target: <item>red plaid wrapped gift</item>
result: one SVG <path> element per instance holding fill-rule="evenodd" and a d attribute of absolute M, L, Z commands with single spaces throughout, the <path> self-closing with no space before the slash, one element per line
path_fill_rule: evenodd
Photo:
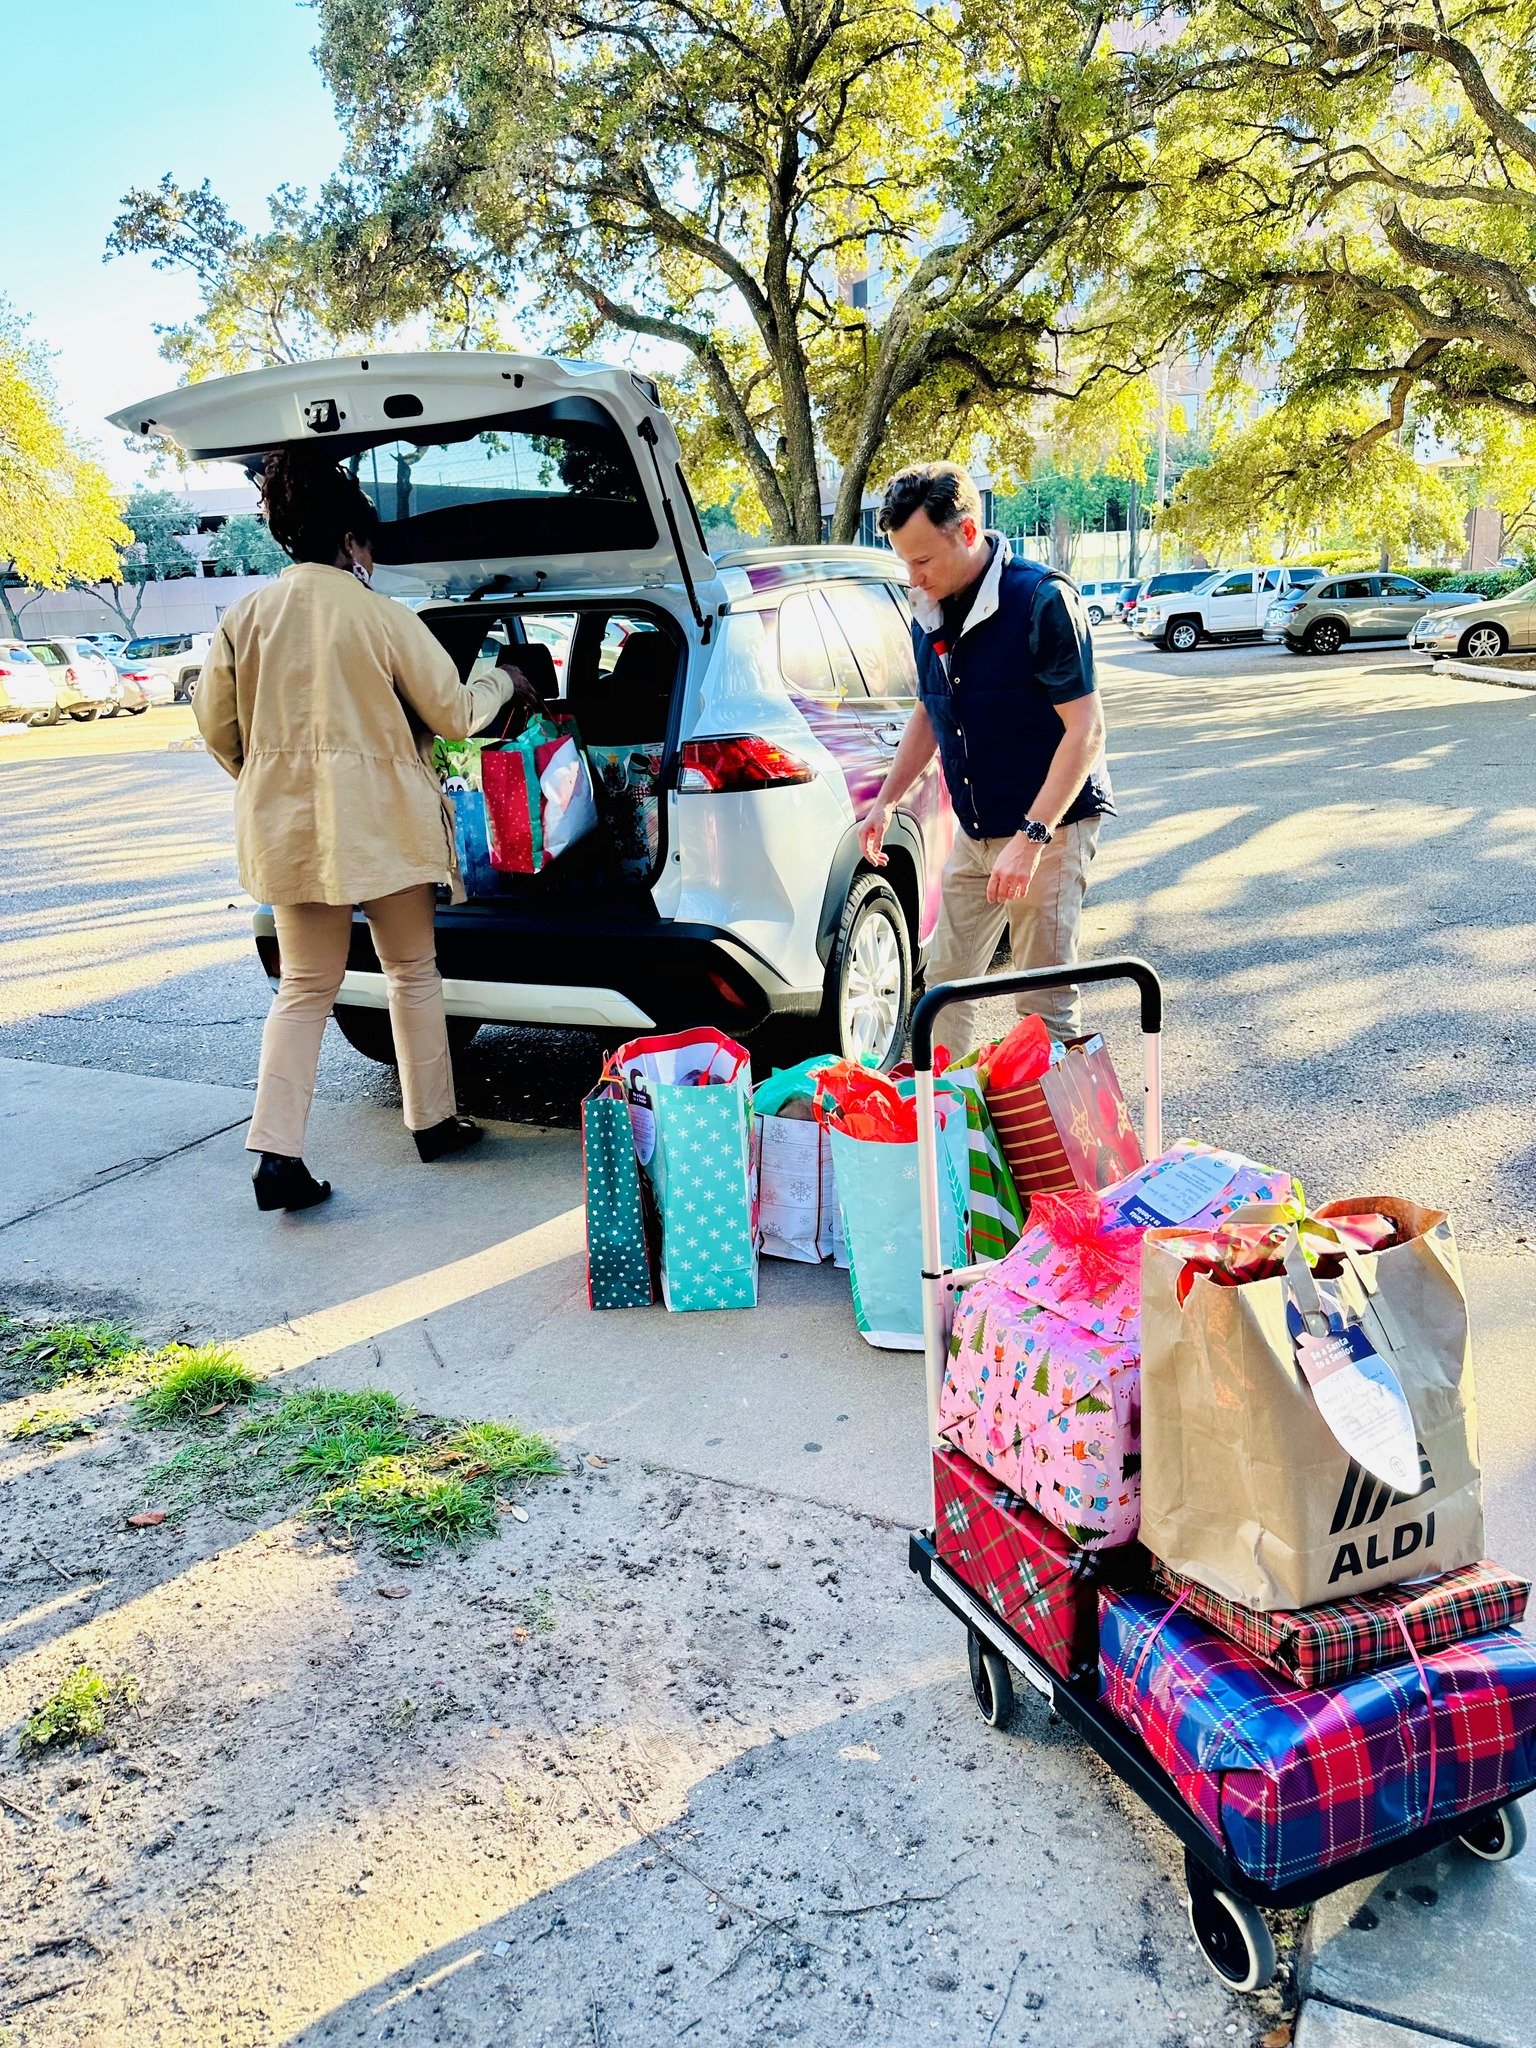
<path fill-rule="evenodd" d="M 1449 1821 L 1520 1796 L 1536 1785 L 1536 1647 L 1512 1630 L 1461 1643 L 1326 1689 L 1290 1687 L 1253 1657 L 1158 1597 L 1104 1591 L 1100 1600 L 1100 1659 L 1104 1696 L 1114 1714 L 1137 1732 L 1197 1816 L 1245 1874 L 1270 1886 L 1282 1886 L 1413 1834 L 1431 1821 Z"/>
<path fill-rule="evenodd" d="M 936 1503 L 935 1545 L 941 1559 L 1054 1670 L 1070 1681 L 1093 1671 L 1097 1660 L 1097 1591 L 1089 1579 L 1089 1556 L 1015 1495 L 957 1451 L 940 1448 L 933 1453 Z"/>
<path fill-rule="evenodd" d="M 1259 1613 L 1227 1600 L 1156 1560 L 1152 1573 L 1153 1587 L 1292 1682 L 1305 1687 L 1327 1686 L 1428 1652 L 1518 1625 L 1526 1612 L 1530 1584 L 1486 1561 L 1427 1579 L 1406 1583 L 1309 1609 Z"/>

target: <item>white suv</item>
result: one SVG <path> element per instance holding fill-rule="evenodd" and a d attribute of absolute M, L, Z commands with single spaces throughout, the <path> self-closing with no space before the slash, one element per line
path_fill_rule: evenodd
<path fill-rule="evenodd" d="M 571 709 L 595 776 L 602 828 L 534 876 L 501 876 L 496 894 L 438 910 L 438 953 L 455 1037 L 462 1044 L 482 1022 L 583 1026 L 615 1035 L 712 1023 L 739 1036 L 773 1018 L 799 1018 L 818 1044 L 892 1065 L 901 1055 L 913 978 L 937 919 L 939 878 L 956 826 L 934 765 L 901 804 L 886 843 L 890 865 L 876 874 L 860 858 L 855 821 L 882 782 L 916 695 L 915 655 L 898 561 L 889 551 L 857 548 L 749 549 L 712 561 L 679 465 L 679 445 L 652 381 L 619 368 L 532 356 L 453 353 L 366 357 L 269 369 L 177 389 L 113 416 L 129 432 L 170 441 L 195 459 L 241 460 L 252 472 L 274 444 L 320 443 L 351 464 L 380 511 L 374 587 L 411 604 L 468 674 L 493 639 L 528 648 L 527 670 Z M 358 918 L 336 1018 L 351 1042 L 377 1058 L 391 1055 L 384 986 L 365 919 Z M 278 965 L 271 917 L 256 916 L 257 947 L 270 974 Z"/>
<path fill-rule="evenodd" d="M 212 641 L 212 633 L 189 632 L 134 638 L 123 651 L 120 659 L 137 673 L 153 677 L 153 683 L 145 686 L 152 703 L 167 703 L 189 701 Z"/>
<path fill-rule="evenodd" d="M 1203 639 L 1226 640 L 1262 637 L 1267 612 L 1279 597 L 1321 581 L 1324 571 L 1312 566 L 1252 565 L 1235 569 L 1214 571 L 1191 589 L 1146 597 L 1138 603 L 1132 623 L 1136 633 L 1178 654 L 1192 651 Z"/>

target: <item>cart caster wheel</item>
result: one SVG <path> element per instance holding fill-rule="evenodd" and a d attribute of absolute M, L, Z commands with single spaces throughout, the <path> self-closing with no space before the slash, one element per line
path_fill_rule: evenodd
<path fill-rule="evenodd" d="M 1246 1900 L 1237 1899 L 1214 1885 L 1204 1871 L 1186 1864 L 1189 1886 L 1189 1919 L 1194 1936 L 1209 1965 L 1227 1988 L 1238 1993 L 1254 1993 L 1267 1987 L 1276 1975 L 1277 1959 L 1272 1935 L 1261 1911 Z"/>
<path fill-rule="evenodd" d="M 1004 1729 L 1012 1718 L 1015 1702 L 1011 1676 L 1006 1661 L 994 1650 L 983 1645 L 981 1638 L 973 1631 L 968 1634 L 968 1663 L 973 1693 L 982 1716 L 989 1727 Z"/>
<path fill-rule="evenodd" d="M 1509 1803 L 1458 1839 L 1468 1851 L 1482 1860 L 1496 1863 L 1510 1860 L 1519 1855 L 1526 1846 L 1527 1826 L 1523 1810 L 1518 1804 Z"/>

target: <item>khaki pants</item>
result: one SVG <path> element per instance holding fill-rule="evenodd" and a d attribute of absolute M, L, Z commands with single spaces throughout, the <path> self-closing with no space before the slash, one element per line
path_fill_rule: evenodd
<path fill-rule="evenodd" d="M 345 971 L 352 921 L 350 906 L 302 904 L 273 908 L 281 964 L 280 981 L 264 1028 L 255 1106 L 246 1149 L 299 1158 L 302 1152 L 323 1034 Z M 407 1128 L 426 1130 L 455 1114 L 456 1105 L 442 989 L 435 958 L 435 887 L 421 884 L 363 905 L 386 982 Z"/>
<path fill-rule="evenodd" d="M 1005 923 L 1009 928 L 1012 967 L 1020 969 L 1075 963 L 1089 865 L 1096 849 L 1100 820 L 1094 817 L 1060 827 L 1043 851 L 1026 897 L 998 904 L 987 901 L 987 887 L 993 864 L 1008 842 L 1006 838 L 973 839 L 960 830 L 943 874 L 940 917 L 927 960 L 927 986 L 983 975 L 988 970 Z M 1078 989 L 1065 986 L 1015 998 L 1019 1015 L 1039 1014 L 1057 1039 L 1080 1034 Z M 957 1004 L 942 1013 L 936 1037 L 956 1056 L 970 1049 L 975 1004 Z"/>

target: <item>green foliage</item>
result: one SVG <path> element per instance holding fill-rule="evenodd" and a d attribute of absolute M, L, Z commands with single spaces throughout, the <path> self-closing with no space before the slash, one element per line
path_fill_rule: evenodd
<path fill-rule="evenodd" d="M 1504 597 L 1531 576 L 1528 566 L 1517 569 L 1504 569 L 1470 572 L 1458 569 L 1415 569 L 1411 573 L 1431 591 L 1471 592 L 1486 598 Z"/>
<path fill-rule="evenodd" d="M 194 1347 L 171 1344 L 155 1355 L 149 1364 L 150 1388 L 136 1403 L 140 1421 L 159 1426 L 205 1419 L 221 1407 L 248 1402 L 257 1393 L 259 1382 L 230 1348 L 213 1345 Z"/>
<path fill-rule="evenodd" d="M 53 390 L 46 353 L 33 342 L 5 301 L 0 298 L 0 568 L 9 562 L 23 582 L 44 591 L 115 575 L 118 547 L 127 540 L 107 474 L 67 431 Z M 11 633 L 20 635 L 25 604 L 12 585 L 0 585 L 0 610 Z"/>
<path fill-rule="evenodd" d="M 557 1453 L 546 1437 L 495 1421 L 464 1424 L 443 1441 L 435 1456 L 443 1465 L 460 1464 L 476 1476 L 483 1475 L 497 1481 L 513 1480 L 535 1475 L 552 1476 L 564 1470 Z"/>
<path fill-rule="evenodd" d="M 113 1715 L 135 1703 L 140 1695 L 138 1680 L 127 1672 L 108 1678 L 82 1662 L 49 1697 L 24 1721 L 19 1740 L 23 1754 L 36 1755 L 50 1747 L 76 1743 L 103 1735 Z"/>
<path fill-rule="evenodd" d="M 13 1439 L 22 1440 L 40 1438 L 52 1446 L 97 1433 L 99 1425 L 91 1418 L 72 1414 L 67 1409 L 41 1407 L 22 1419 L 10 1432 Z"/>
<path fill-rule="evenodd" d="M 278 575 L 289 565 L 289 558 L 273 538 L 264 520 L 253 514 L 241 514 L 230 518 L 212 537 L 208 554 L 219 575 Z"/>
<path fill-rule="evenodd" d="M 133 539 L 122 560 L 122 581 L 138 585 L 196 574 L 196 563 L 180 540 L 197 532 L 197 514 L 188 499 L 172 490 L 138 489 L 130 495 L 123 513 Z"/>
<path fill-rule="evenodd" d="M 46 1386 L 58 1386 L 67 1381 L 118 1378 L 137 1369 L 144 1349 L 126 1327 L 107 1319 L 81 1323 L 64 1323 L 28 1337 L 13 1347 L 12 1358 Z"/>
<path fill-rule="evenodd" d="M 437 1543 L 461 1546 L 472 1535 L 493 1533 L 498 1523 L 494 1497 L 489 1486 L 433 1469 L 426 1456 L 419 1454 L 372 1458 L 348 1479 L 327 1491 L 316 1502 L 313 1511 L 349 1532 L 363 1527 L 377 1535 L 386 1554 L 402 1561 L 416 1561 Z"/>

